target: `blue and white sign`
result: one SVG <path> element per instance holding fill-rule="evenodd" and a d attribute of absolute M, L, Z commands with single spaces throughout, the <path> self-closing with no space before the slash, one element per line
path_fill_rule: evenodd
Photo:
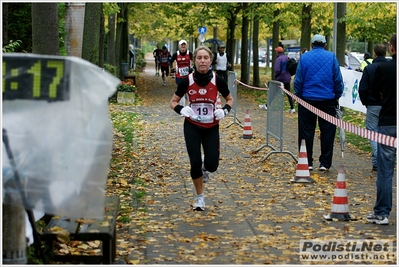
<path fill-rule="evenodd" d="M 198 37 L 198 39 L 201 43 L 201 44 L 205 41 L 205 37 L 204 34 L 200 34 Z"/>
<path fill-rule="evenodd" d="M 199 27 L 198 30 L 199 34 L 204 34 L 208 31 L 207 30 L 206 26 L 201 26 L 203 27 Z"/>

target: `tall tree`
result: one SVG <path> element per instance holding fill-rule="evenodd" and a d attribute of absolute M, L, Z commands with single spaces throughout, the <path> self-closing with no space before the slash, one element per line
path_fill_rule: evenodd
<path fill-rule="evenodd" d="M 248 15 L 249 17 L 248 8 L 248 3 L 243 3 L 243 11 L 244 11 L 242 15 L 242 35 L 241 56 L 241 81 L 246 84 L 249 84 L 249 77 L 248 73 L 249 69 L 248 65 L 249 59 L 249 55 L 248 34 L 249 22 Z"/>
<path fill-rule="evenodd" d="M 99 56 L 99 61 L 98 66 L 102 68 L 104 68 L 104 58 L 105 40 L 105 31 L 104 18 L 104 14 L 101 10 L 100 28 L 99 39 L 99 53 L 98 58 Z"/>
<path fill-rule="evenodd" d="M 253 20 L 253 86 L 258 87 L 260 87 L 260 83 L 259 66 L 259 46 L 258 42 L 259 34 L 259 25 L 260 21 L 259 19 L 259 15 L 255 14 Z"/>
<path fill-rule="evenodd" d="M 127 63 L 128 61 L 128 47 L 129 43 L 128 38 L 128 3 L 118 3 L 119 11 L 117 17 L 116 40 L 117 47 L 116 48 L 116 65 L 119 70 L 120 76 L 121 80 L 122 78 L 121 63 Z"/>
<path fill-rule="evenodd" d="M 346 10 L 346 3 L 337 3 L 337 25 L 336 29 L 337 29 L 336 53 L 338 61 L 340 66 L 345 66 L 345 59 L 346 39 L 346 24 L 345 20 Z"/>
<path fill-rule="evenodd" d="M 237 24 L 237 18 L 239 13 L 242 8 L 242 5 L 232 4 L 227 6 L 224 4 L 222 4 L 226 10 L 227 28 L 227 45 L 226 49 L 230 55 L 232 63 L 236 62 L 235 61 L 235 31 Z M 232 69 L 234 72 L 234 66 L 233 64 Z"/>
<path fill-rule="evenodd" d="M 271 76 L 273 80 L 274 74 L 274 64 L 277 55 L 275 49 L 278 46 L 280 37 L 280 23 L 279 19 L 276 19 L 273 23 L 273 27 L 272 36 L 273 42 L 272 49 L 273 47 L 272 54 L 272 63 Z M 276 9 L 273 13 L 274 18 L 278 18 L 280 14 L 280 10 L 278 9 Z"/>
<path fill-rule="evenodd" d="M 103 3 L 103 12 L 107 20 L 107 25 L 105 37 L 106 38 L 105 42 L 107 47 L 106 48 L 106 62 L 111 65 L 115 66 L 116 64 L 115 53 L 115 46 L 116 24 L 116 15 L 119 10 L 117 3 Z"/>
<path fill-rule="evenodd" d="M 108 64 L 112 65 L 116 65 L 115 54 L 115 22 L 116 14 L 110 14 L 108 17 L 108 24 L 107 43 L 107 60 Z"/>
<path fill-rule="evenodd" d="M 82 47 L 82 58 L 87 60 L 96 65 L 99 65 L 100 61 L 99 57 L 100 53 L 100 35 L 101 29 L 102 7 L 102 3 L 93 3 L 89 2 L 85 4 L 85 12 L 84 25 Z"/>
<path fill-rule="evenodd" d="M 303 3 L 302 8 L 301 30 L 301 34 L 300 45 L 301 49 L 304 48 L 310 49 L 311 35 L 311 21 L 312 3 Z"/>
<path fill-rule="evenodd" d="M 60 54 L 59 43 L 58 16 L 58 8 L 57 3 L 33 3 L 31 8 L 32 12 L 32 52 L 37 54 L 58 55 Z"/>

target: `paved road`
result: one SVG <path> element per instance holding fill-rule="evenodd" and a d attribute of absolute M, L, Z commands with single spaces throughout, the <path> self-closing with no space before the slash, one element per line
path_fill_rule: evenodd
<path fill-rule="evenodd" d="M 139 94 L 142 100 L 140 105 L 125 107 L 126 112 L 134 112 L 142 115 L 142 129 L 134 142 L 141 159 L 135 160 L 137 171 L 146 182 L 147 194 L 144 201 L 131 204 L 136 208 L 131 216 L 133 220 L 127 232 L 118 234 L 118 254 L 116 264 L 125 264 L 127 260 L 139 265 L 156 264 L 276 264 L 306 264 L 299 257 L 299 240 L 323 239 L 327 240 L 350 239 L 388 239 L 396 241 L 396 192 L 394 196 L 394 206 L 388 227 L 365 223 L 365 217 L 372 210 L 375 199 L 375 186 L 376 174 L 371 172 L 370 156 L 348 147 L 342 159 L 338 139 L 335 147 L 333 165 L 329 172 L 312 171 L 311 176 L 316 182 L 312 184 L 289 183 L 296 175 L 296 163 L 290 155 L 278 153 L 270 156 L 265 162 L 261 160 L 271 149 L 267 147 L 254 153 L 265 141 L 267 111 L 261 110 L 256 103 L 245 98 L 238 91 L 237 104 L 237 118 L 244 123 L 245 111 L 249 110 L 254 139 L 242 139 L 243 129 L 230 116 L 221 121 L 221 153 L 220 166 L 205 187 L 206 210 L 202 212 L 192 212 L 194 190 L 189 174 L 189 162 L 186 153 L 182 130 L 183 119 L 169 108 L 169 101 L 176 87 L 173 79 L 168 77 L 166 86 L 162 86 L 162 79 L 155 75 L 153 61 L 150 57 L 145 71 L 139 78 Z M 354 220 L 348 222 L 323 220 L 323 215 L 330 214 L 339 165 L 344 165 L 350 214 Z M 297 129 L 297 114 L 286 114 L 283 121 L 284 129 L 283 150 L 299 155 L 296 143 Z M 315 157 L 318 158 L 319 140 L 315 140 Z M 279 147 L 279 143 L 274 140 L 268 141 Z M 328 265 L 333 262 L 314 262 Z M 364 261 L 368 265 L 374 261 Z"/>

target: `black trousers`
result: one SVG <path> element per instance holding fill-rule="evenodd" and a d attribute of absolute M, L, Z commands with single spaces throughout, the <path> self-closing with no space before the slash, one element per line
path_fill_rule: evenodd
<path fill-rule="evenodd" d="M 290 109 L 294 109 L 294 103 L 292 97 L 290 95 L 286 94 L 289 101 L 290 107 Z M 290 87 L 290 82 L 286 83 L 282 83 L 284 84 L 284 87 L 286 90 L 291 92 Z"/>
<path fill-rule="evenodd" d="M 223 71 L 224 70 L 216 70 L 216 74 L 224 78 L 224 79 L 227 83 L 228 78 L 227 75 L 227 70 Z"/>
<path fill-rule="evenodd" d="M 306 150 L 308 158 L 308 165 L 313 167 L 313 145 L 317 121 L 320 131 L 320 140 L 321 154 L 319 157 L 319 161 L 324 167 L 329 168 L 331 167 L 332 163 L 334 140 L 336 131 L 336 126 L 318 116 L 299 104 L 298 105 L 298 148 L 300 151 L 301 140 L 305 138 L 306 146 Z M 336 112 L 337 100 L 333 99 L 334 100 L 316 101 L 304 100 L 314 107 L 332 116 L 336 117 Z"/>
<path fill-rule="evenodd" d="M 203 174 L 202 173 L 201 144 L 204 152 L 204 161 L 205 169 L 210 172 L 213 172 L 217 170 L 219 163 L 220 149 L 219 124 L 211 128 L 204 128 L 193 124 L 186 119 L 185 118 L 184 127 L 184 134 L 186 145 L 187 151 L 189 156 L 191 169 L 190 170 L 190 174 L 192 179 L 196 179 L 200 178 Z"/>

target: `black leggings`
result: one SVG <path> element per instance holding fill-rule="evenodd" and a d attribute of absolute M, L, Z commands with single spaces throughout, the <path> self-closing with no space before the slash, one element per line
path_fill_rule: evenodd
<path fill-rule="evenodd" d="M 220 150 L 219 131 L 219 124 L 211 128 L 203 128 L 193 124 L 186 119 L 185 118 L 184 127 L 184 134 L 186 145 L 187 150 L 190 160 L 191 169 L 190 170 L 190 174 L 192 179 L 197 179 L 203 176 L 201 166 L 202 166 L 201 151 L 201 144 L 204 151 L 204 161 L 205 169 L 210 172 L 213 172 L 217 170 L 219 163 Z"/>

